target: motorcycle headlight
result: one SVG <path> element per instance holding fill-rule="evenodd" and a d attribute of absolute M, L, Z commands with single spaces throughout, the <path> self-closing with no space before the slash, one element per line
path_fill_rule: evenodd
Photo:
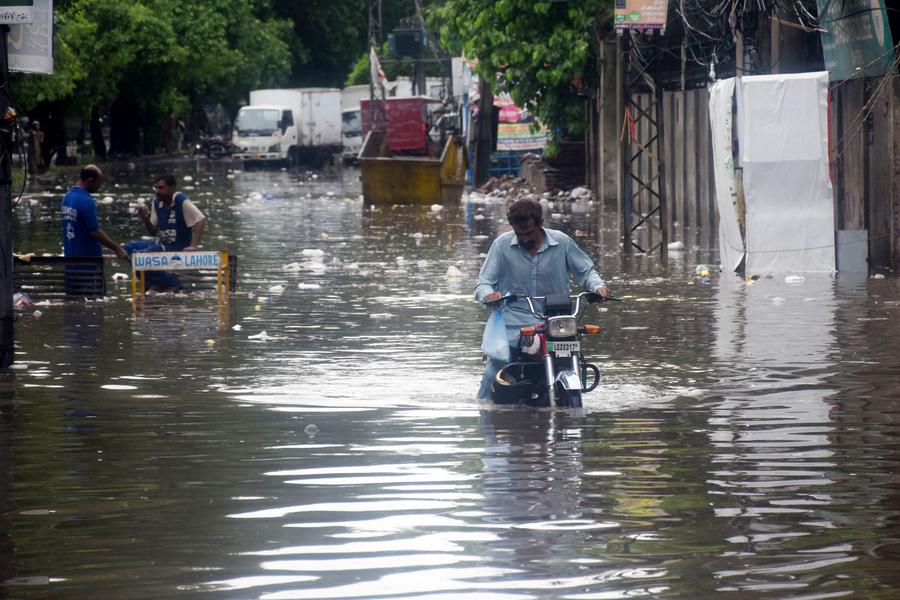
<path fill-rule="evenodd" d="M 273 144 L 269 146 L 268 151 L 269 152 L 276 152 L 280 151 L 281 146 L 280 143 L 276 143 L 278 144 Z"/>
<path fill-rule="evenodd" d="M 574 337 L 577 332 L 577 325 L 575 317 L 563 316 L 561 317 L 550 317 L 548 324 L 548 335 L 552 338 L 559 338 Z"/>

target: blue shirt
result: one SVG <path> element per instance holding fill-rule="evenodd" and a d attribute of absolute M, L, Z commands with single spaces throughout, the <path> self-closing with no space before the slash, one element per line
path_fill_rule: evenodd
<path fill-rule="evenodd" d="M 537 296 L 569 293 L 569 274 L 587 291 L 593 291 L 605 285 L 591 260 L 570 237 L 560 231 L 543 228 L 544 242 L 533 257 L 527 248 L 520 246 L 514 232 L 510 231 L 502 234 L 495 239 L 482 266 L 475 289 L 475 297 L 481 303 L 488 294 L 496 291 Z M 519 327 L 535 324 L 536 320 L 528 309 L 527 301 L 520 300 L 508 304 L 502 309 L 510 340 L 515 340 L 519 335 Z"/>
<path fill-rule="evenodd" d="M 96 204 L 92 196 L 87 190 L 76 186 L 66 193 L 61 203 L 62 237 L 65 256 L 75 257 L 88 256 L 102 256 L 102 248 L 100 244 L 89 232 L 99 230 L 99 225 Z"/>

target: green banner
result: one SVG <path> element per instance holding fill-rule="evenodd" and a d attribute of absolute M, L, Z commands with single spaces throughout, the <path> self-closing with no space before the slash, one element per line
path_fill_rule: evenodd
<path fill-rule="evenodd" d="M 862 77 L 871 77 L 886 74 L 894 60 L 893 43 L 886 11 L 882 0 L 846 0 L 839 2 L 832 0 L 817 0 L 819 11 L 819 27 L 825 30 L 820 32 L 826 68 L 830 81 L 841 81 L 855 76 Z"/>

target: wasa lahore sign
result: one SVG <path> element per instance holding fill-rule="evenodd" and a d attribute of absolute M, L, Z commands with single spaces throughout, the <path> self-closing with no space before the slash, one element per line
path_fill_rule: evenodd
<path fill-rule="evenodd" d="M 667 0 L 615 0 L 614 24 L 616 29 L 665 29 L 668 6 Z"/>
<path fill-rule="evenodd" d="M 155 252 L 133 253 L 132 258 L 132 266 L 135 271 L 143 271 L 162 270 L 166 271 L 179 270 L 218 269 L 221 265 L 219 251 L 193 251 L 191 252 Z"/>

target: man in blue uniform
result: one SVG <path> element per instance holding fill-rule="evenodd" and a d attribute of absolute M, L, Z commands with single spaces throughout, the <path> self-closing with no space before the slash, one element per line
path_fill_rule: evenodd
<path fill-rule="evenodd" d="M 482 303 L 498 299 L 507 293 L 541 296 L 569 293 L 569 274 L 586 290 L 608 298 L 609 291 L 591 260 L 570 237 L 561 232 L 543 227 L 543 213 L 541 203 L 524 198 L 515 202 L 508 209 L 507 218 L 513 230 L 498 236 L 493 243 L 481 269 L 475 289 L 475 298 Z M 503 308 L 503 314 L 510 346 L 515 347 L 518 342 L 520 328 L 534 324 L 535 319 L 524 305 L 524 301 L 520 300 Z M 488 358 L 478 397 L 490 400 L 492 380 L 505 363 Z"/>
<path fill-rule="evenodd" d="M 102 186 L 104 179 L 102 171 L 95 165 L 86 165 L 80 172 L 79 182 L 66 193 L 61 204 L 62 230 L 62 238 L 65 257 L 98 257 L 102 255 L 101 244 L 114 252 L 118 258 L 129 259 L 126 250 L 119 244 L 113 241 L 99 226 L 96 203 L 92 195 Z"/>
<path fill-rule="evenodd" d="M 135 252 L 158 252 L 191 251 L 199 248 L 206 222 L 206 217 L 184 193 L 175 191 L 176 181 L 173 175 L 167 174 L 154 178 L 153 188 L 156 195 L 149 209 L 142 205 L 138 207 L 138 214 L 150 234 L 157 236 L 157 240 L 132 242 L 124 244 L 129 255 Z M 151 271 L 147 273 L 148 288 L 157 291 L 179 288 L 181 280 L 172 273 L 156 271 Z"/>

